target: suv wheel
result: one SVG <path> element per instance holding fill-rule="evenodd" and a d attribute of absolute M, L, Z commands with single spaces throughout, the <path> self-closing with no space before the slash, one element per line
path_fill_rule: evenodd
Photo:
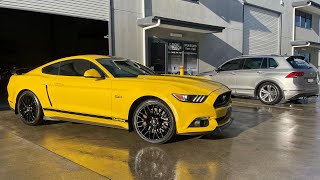
<path fill-rule="evenodd" d="M 270 105 L 274 105 L 280 102 L 282 98 L 282 96 L 281 89 L 274 83 L 268 82 L 261 84 L 258 90 L 258 96 L 260 101 L 265 104 Z"/>

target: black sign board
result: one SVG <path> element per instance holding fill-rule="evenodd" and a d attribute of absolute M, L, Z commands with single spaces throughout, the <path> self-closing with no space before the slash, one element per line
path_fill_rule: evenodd
<path fill-rule="evenodd" d="M 178 42 L 169 42 L 168 45 L 168 52 L 171 54 L 181 54 L 183 50 L 183 48 L 182 43 Z"/>
<path fill-rule="evenodd" d="M 185 43 L 184 46 L 184 50 L 186 54 L 198 54 L 198 44 L 190 43 Z"/>

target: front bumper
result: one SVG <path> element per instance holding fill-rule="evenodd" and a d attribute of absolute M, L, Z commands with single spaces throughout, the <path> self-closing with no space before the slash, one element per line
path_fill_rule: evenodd
<path fill-rule="evenodd" d="M 231 100 L 230 98 L 230 103 L 218 108 L 214 108 L 213 105 L 218 96 L 231 90 L 227 88 L 222 88 L 210 94 L 206 101 L 203 103 L 193 104 L 195 103 L 182 103 L 183 106 L 176 106 L 176 122 L 177 134 L 202 134 L 209 133 L 213 131 L 218 127 L 227 127 L 232 121 L 231 117 L 232 111 Z M 209 124 L 205 127 L 192 127 L 191 124 L 197 119 L 203 117 L 207 117 Z"/>

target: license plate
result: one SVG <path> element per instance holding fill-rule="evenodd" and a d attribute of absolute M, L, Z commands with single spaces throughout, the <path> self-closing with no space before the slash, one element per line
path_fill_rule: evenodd
<path fill-rule="evenodd" d="M 313 83 L 314 81 L 314 79 L 307 79 L 308 84 L 309 83 Z"/>

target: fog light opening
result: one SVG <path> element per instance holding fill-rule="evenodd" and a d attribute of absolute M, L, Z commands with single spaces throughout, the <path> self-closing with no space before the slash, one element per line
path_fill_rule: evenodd
<path fill-rule="evenodd" d="M 205 127 L 209 126 L 209 118 L 207 117 L 200 117 L 202 118 L 197 118 L 193 121 L 189 127 Z"/>

